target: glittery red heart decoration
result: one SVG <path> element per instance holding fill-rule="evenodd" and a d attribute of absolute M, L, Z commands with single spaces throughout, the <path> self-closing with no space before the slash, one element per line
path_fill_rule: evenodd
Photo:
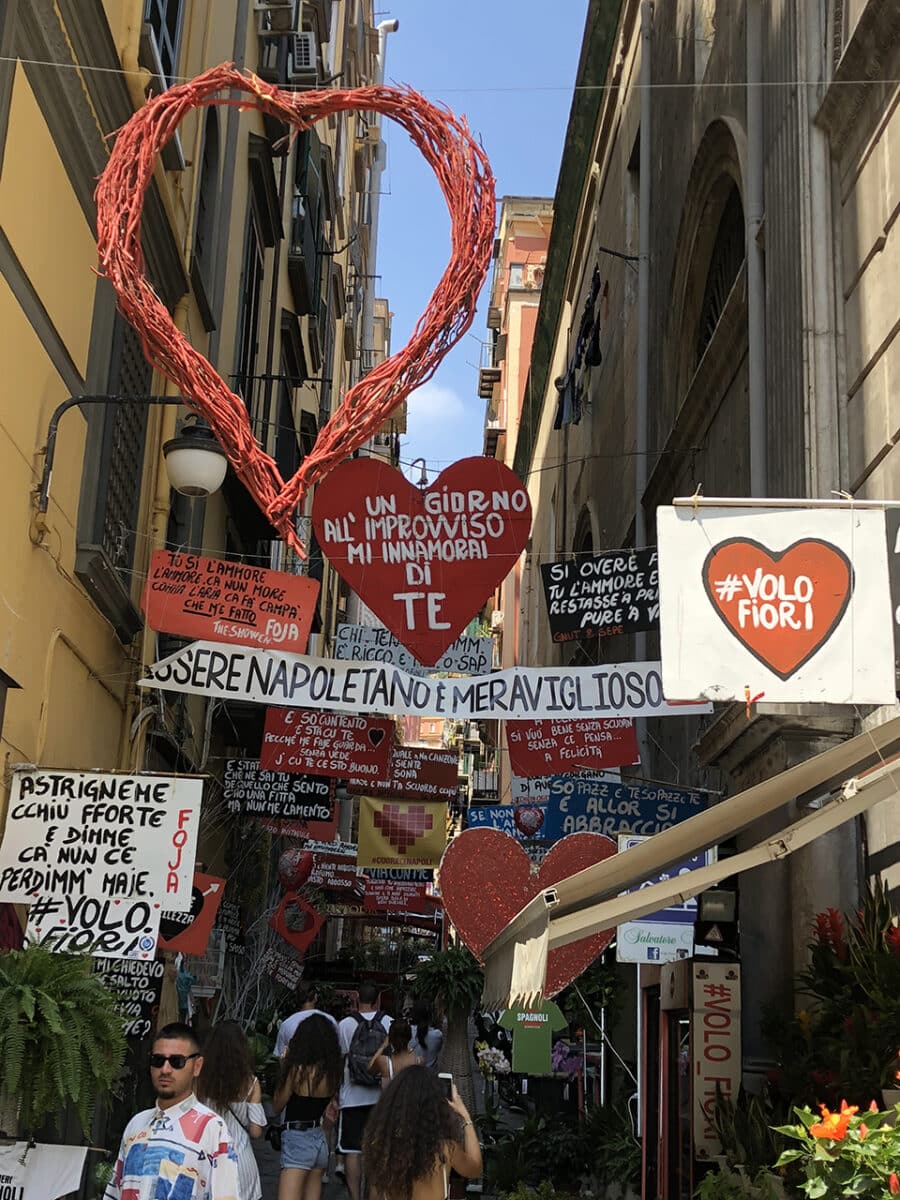
<path fill-rule="evenodd" d="M 432 829 L 434 824 L 434 815 L 426 810 L 425 805 L 414 805 L 404 808 L 387 803 L 375 810 L 373 817 L 374 826 L 391 845 L 402 855 L 424 835 Z"/>
<path fill-rule="evenodd" d="M 517 841 L 502 831 L 489 828 L 466 829 L 449 844 L 442 861 L 439 875 L 442 900 L 448 916 L 466 945 L 477 956 L 506 925 L 538 892 L 575 873 L 603 861 L 617 852 L 616 843 L 603 835 L 588 833 L 572 834 L 556 842 L 537 869 Z M 585 970 L 609 944 L 616 931 L 611 929 L 549 951 L 544 993 L 547 998 L 554 996 Z"/>
<path fill-rule="evenodd" d="M 408 88 L 374 87 L 286 92 L 226 63 L 154 97 L 121 128 L 96 190 L 98 247 L 101 270 L 116 291 L 120 310 L 140 334 L 144 351 L 151 364 L 179 387 L 187 405 L 207 420 L 238 476 L 282 538 L 303 554 L 292 516 L 311 486 L 371 437 L 406 396 L 432 376 L 439 362 L 470 326 L 492 253 L 495 218 L 494 183 L 486 156 L 470 134 L 466 122 Z M 275 462 L 253 437 L 246 401 L 228 388 L 213 367 L 184 337 L 146 278 L 141 243 L 141 213 L 159 153 L 189 110 L 210 105 L 233 105 L 261 110 L 300 131 L 333 114 L 346 111 L 379 112 L 404 127 L 437 177 L 451 217 L 451 258 L 407 346 L 371 371 L 351 389 L 318 436 L 313 449 L 290 480 L 283 480 Z M 240 101 L 230 98 L 234 90 L 245 94 Z"/>

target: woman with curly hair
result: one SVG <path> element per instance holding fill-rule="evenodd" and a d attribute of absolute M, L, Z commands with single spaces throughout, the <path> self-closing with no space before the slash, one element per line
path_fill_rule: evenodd
<path fill-rule="evenodd" d="M 250 1139 L 260 1137 L 267 1122 L 266 1114 L 263 1107 L 260 1083 L 254 1072 L 252 1056 L 248 1041 L 239 1025 L 232 1021 L 221 1021 L 211 1029 L 204 1042 L 202 1068 L 196 1082 L 196 1093 L 199 1100 L 218 1113 L 227 1124 L 237 1158 L 239 1187 L 242 1200 L 261 1200 L 261 1186 L 258 1168 Z"/>
<path fill-rule="evenodd" d="M 477 1178 L 482 1172 L 482 1154 L 473 1122 L 454 1085 L 448 1101 L 440 1078 L 424 1065 L 409 1067 L 396 1076 L 382 1094 L 367 1123 L 363 1144 L 363 1165 L 370 1191 L 384 1200 L 446 1200 L 449 1190 L 449 1174 L 452 1169 L 466 1178 Z"/>
<path fill-rule="evenodd" d="M 320 1200 L 322 1175 L 328 1161 L 328 1148 L 322 1125 L 326 1110 L 340 1088 L 343 1066 L 338 1038 L 333 1025 L 325 1016 L 312 1014 L 297 1026 L 281 1064 L 280 1080 L 273 1097 L 275 1111 L 285 1110 L 285 1125 L 282 1132 L 282 1168 L 279 1181 L 278 1200 Z"/>

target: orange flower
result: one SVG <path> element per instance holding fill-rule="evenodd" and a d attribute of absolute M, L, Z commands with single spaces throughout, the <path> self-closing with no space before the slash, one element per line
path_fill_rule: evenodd
<path fill-rule="evenodd" d="M 858 1106 L 848 1106 L 846 1101 L 842 1100 L 840 1113 L 833 1113 L 824 1105 L 819 1105 L 823 1120 L 811 1126 L 809 1130 L 811 1137 L 841 1141 L 846 1137 L 851 1117 L 858 1112 Z"/>
<path fill-rule="evenodd" d="M 869 1132 L 868 1127 L 864 1124 L 866 1123 L 862 1123 L 858 1126 L 858 1130 L 861 1140 L 865 1140 L 865 1138 Z"/>
<path fill-rule="evenodd" d="M 891 1196 L 900 1194 L 900 1181 L 896 1173 L 892 1173 L 889 1178 L 889 1188 Z"/>

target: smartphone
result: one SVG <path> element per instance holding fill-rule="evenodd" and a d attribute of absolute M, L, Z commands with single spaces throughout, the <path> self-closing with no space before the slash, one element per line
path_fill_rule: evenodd
<path fill-rule="evenodd" d="M 451 1073 L 439 1073 L 437 1078 L 447 1100 L 452 1099 L 452 1088 L 453 1078 Z"/>

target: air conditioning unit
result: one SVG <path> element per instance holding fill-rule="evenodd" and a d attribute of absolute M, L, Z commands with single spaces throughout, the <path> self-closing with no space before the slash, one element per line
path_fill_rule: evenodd
<path fill-rule="evenodd" d="M 316 35 L 311 32 L 301 32 L 292 34 L 290 46 L 291 58 L 288 75 L 289 81 L 293 83 L 316 83 L 318 79 L 318 49 Z"/>

